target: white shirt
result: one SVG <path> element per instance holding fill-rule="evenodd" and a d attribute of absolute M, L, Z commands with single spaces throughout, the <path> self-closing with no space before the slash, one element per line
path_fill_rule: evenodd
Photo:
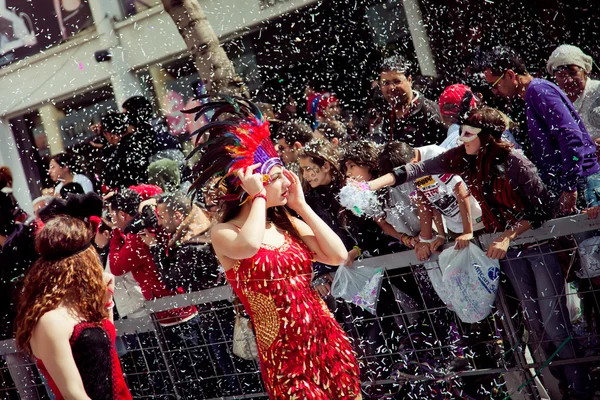
<path fill-rule="evenodd" d="M 410 199 L 410 195 L 416 190 L 414 182 L 406 182 L 404 184 L 389 188 L 389 198 L 385 205 L 385 219 L 397 232 L 406 234 L 410 236 L 417 236 L 420 231 L 420 222 L 417 208 Z"/>
<path fill-rule="evenodd" d="M 463 233 L 463 226 L 458 201 L 454 194 L 454 189 L 458 184 L 463 182 L 462 178 L 454 174 L 444 174 L 442 175 L 433 175 L 420 178 L 415 180 L 416 187 L 442 215 L 447 228 L 454 233 Z M 471 220 L 473 227 L 473 232 L 484 228 L 482 220 L 482 212 L 479 205 L 471 194 L 469 200 L 471 211 Z M 434 145 L 419 147 L 418 149 L 421 161 L 433 158 L 447 151 L 440 146 Z"/>
<path fill-rule="evenodd" d="M 577 111 L 584 125 L 588 131 L 593 140 L 600 138 L 600 80 L 593 80 L 588 78 L 583 92 L 576 100 L 573 104 Z"/>
<path fill-rule="evenodd" d="M 73 178 L 73 182 L 81 185 L 84 192 L 85 193 L 93 192 L 94 191 L 92 182 L 91 181 L 87 176 L 80 174 L 75 174 Z M 64 184 L 65 183 L 61 182 L 55 187 L 54 192 L 57 196 L 64 185 Z"/>

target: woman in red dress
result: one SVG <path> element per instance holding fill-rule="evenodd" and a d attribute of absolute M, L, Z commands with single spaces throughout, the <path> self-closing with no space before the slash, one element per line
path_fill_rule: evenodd
<path fill-rule="evenodd" d="M 211 231 L 212 243 L 217 256 L 226 271 L 226 276 L 251 318 L 256 334 L 263 379 L 271 399 L 361 399 L 359 369 L 348 339 L 319 296 L 311 287 L 312 260 L 337 266 L 347 258 L 347 253 L 341 240 L 314 212 L 306 203 L 298 177 L 284 168 L 271 142 L 268 123 L 253 104 L 244 100 L 222 97 L 222 109 L 216 111 L 213 122 L 202 129 L 211 133 L 209 140 L 202 148 L 204 153 L 195 168 L 197 178 L 193 189 L 200 192 L 210 178 L 220 174 L 222 178 L 220 185 L 225 194 L 219 201 L 219 223 Z M 200 109 L 199 113 L 216 108 L 219 103 L 208 103 Z M 301 219 L 291 217 L 284 206 L 293 210 Z M 231 118 L 215 120 L 228 113 Z"/>
<path fill-rule="evenodd" d="M 16 320 L 17 332 L 16 340 L 19 347 L 35 357 L 40 370 L 46 377 L 57 399 L 128 400 L 132 397 L 125 383 L 114 345 L 116 336 L 115 328 L 112 322 L 112 276 L 103 273 L 98 254 L 91 244 L 94 234 L 89 223 L 72 216 L 60 215 L 47 221 L 36 237 L 36 249 L 41 256 L 31 267 L 24 279 Z"/>

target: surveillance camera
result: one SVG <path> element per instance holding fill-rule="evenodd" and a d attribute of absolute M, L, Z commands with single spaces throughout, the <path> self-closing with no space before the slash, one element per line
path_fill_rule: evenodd
<path fill-rule="evenodd" d="M 112 56 L 109 51 L 110 50 L 101 50 L 95 52 L 94 55 L 96 62 L 100 63 L 101 62 L 110 61 Z"/>

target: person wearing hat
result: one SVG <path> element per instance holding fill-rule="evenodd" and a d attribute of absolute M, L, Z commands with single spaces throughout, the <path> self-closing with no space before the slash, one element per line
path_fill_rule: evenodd
<path fill-rule="evenodd" d="M 152 162 L 148 168 L 148 181 L 150 185 L 155 185 L 161 188 L 165 192 L 175 192 L 180 190 L 181 182 L 181 176 L 178 163 L 173 160 L 165 158 Z"/>
<path fill-rule="evenodd" d="M 332 120 L 336 120 L 339 118 L 341 111 L 339 100 L 336 96 L 328 92 L 323 92 L 319 93 L 311 92 L 307 97 L 307 112 L 314 121 L 312 126 L 313 130 L 317 129 L 320 124 L 326 121 Z"/>
<path fill-rule="evenodd" d="M 594 62 L 592 58 L 586 54 L 578 47 L 564 44 L 558 47 L 551 54 L 547 62 L 547 70 L 554 78 L 559 86 L 573 103 L 583 123 L 598 146 L 600 145 L 600 80 L 594 80 L 589 77 Z"/>
<path fill-rule="evenodd" d="M 439 98 L 438 102 L 441 118 L 444 125 L 448 127 L 448 131 L 446 139 L 439 145 L 447 150 L 455 147 L 459 145 L 460 129 L 460 124 L 471 110 L 481 106 L 481 102 L 480 97 L 474 94 L 469 86 L 461 84 L 454 84 L 445 88 Z M 508 116 L 498 110 L 498 115 L 501 115 L 505 123 L 506 128 L 502 134 L 502 138 L 512 143 L 515 149 L 521 150 L 521 146 L 516 140 L 511 132 L 516 126 Z"/>

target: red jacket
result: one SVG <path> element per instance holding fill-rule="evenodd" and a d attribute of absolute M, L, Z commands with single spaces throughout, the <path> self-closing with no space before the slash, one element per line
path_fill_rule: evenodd
<path fill-rule="evenodd" d="M 143 241 L 139 235 L 135 234 L 129 234 L 125 236 L 120 230 L 114 229 L 110 244 L 109 260 L 111 272 L 116 276 L 120 276 L 132 271 L 133 276 L 140 286 L 145 299 L 149 300 L 177 294 L 177 292 L 169 290 L 162 281 L 159 275 L 148 246 Z M 194 315 L 197 311 L 195 305 L 171 310 L 155 313 L 161 325 L 173 325 L 186 319 Z"/>

